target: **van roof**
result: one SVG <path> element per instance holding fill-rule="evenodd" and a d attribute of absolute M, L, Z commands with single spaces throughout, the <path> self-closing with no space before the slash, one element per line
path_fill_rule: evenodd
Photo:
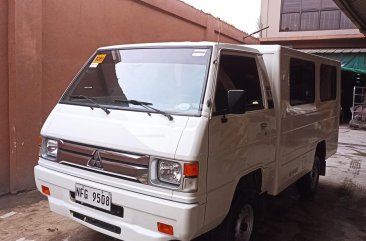
<path fill-rule="evenodd" d="M 281 48 L 285 48 L 290 49 L 290 48 L 279 45 L 249 45 L 252 48 L 257 49 L 259 52 L 264 53 L 272 53 L 280 51 Z M 245 45 L 245 46 L 249 46 L 247 45 Z"/>
<path fill-rule="evenodd" d="M 254 54 L 259 54 L 259 51 L 254 48 L 251 47 L 251 45 L 247 45 L 231 44 L 225 43 L 211 42 L 204 41 L 200 42 L 167 42 L 151 43 L 129 44 L 119 45 L 107 46 L 99 48 L 97 49 L 100 50 L 104 50 L 134 48 L 145 48 L 166 47 L 217 47 L 230 50 L 243 50 L 249 52 L 256 53 Z"/>
<path fill-rule="evenodd" d="M 308 53 L 306 53 L 300 49 L 292 49 L 294 48 L 278 45 L 246 45 L 259 51 L 262 55 L 268 54 L 272 54 L 281 52 L 295 54 L 299 57 L 301 56 L 308 59 L 310 58 L 314 61 L 327 61 L 327 63 L 331 63 L 335 65 L 339 65 L 340 63 L 338 60 L 332 59 L 326 56 L 322 56 L 314 54 Z"/>

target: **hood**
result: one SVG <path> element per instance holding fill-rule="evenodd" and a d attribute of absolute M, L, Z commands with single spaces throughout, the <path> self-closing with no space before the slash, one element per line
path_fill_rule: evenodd
<path fill-rule="evenodd" d="M 168 118 L 160 114 L 153 113 L 149 116 L 146 112 L 142 112 L 122 110 L 112 110 L 108 116 L 103 110 L 96 108 L 93 110 L 89 107 L 73 105 L 58 104 L 51 113 L 40 133 L 44 136 L 56 138 L 93 146 L 116 150 L 124 152 L 149 155 L 174 159 L 176 150 L 183 131 L 186 126 L 189 117 L 183 116 L 174 116 L 173 120 L 169 122 Z"/>

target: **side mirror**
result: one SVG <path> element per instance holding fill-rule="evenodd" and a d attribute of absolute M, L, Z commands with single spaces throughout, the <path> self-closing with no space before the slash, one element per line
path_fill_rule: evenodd
<path fill-rule="evenodd" d="M 231 114 L 244 114 L 246 111 L 246 94 L 244 90 L 229 90 L 228 93 L 228 113 Z"/>

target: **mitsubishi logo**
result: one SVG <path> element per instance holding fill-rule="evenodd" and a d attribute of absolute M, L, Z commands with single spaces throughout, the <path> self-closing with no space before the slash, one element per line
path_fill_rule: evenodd
<path fill-rule="evenodd" d="M 87 165 L 87 166 L 96 168 L 101 169 L 103 169 L 103 166 L 99 151 L 97 150 L 95 150 L 92 155 L 92 157 L 88 160 Z"/>

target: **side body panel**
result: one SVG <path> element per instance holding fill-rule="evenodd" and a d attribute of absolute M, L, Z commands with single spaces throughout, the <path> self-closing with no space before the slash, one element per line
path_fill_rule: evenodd
<path fill-rule="evenodd" d="M 277 173 L 273 188 L 269 193 L 275 195 L 293 183 L 311 170 L 313 163 L 315 153 L 318 143 L 324 141 L 326 146 L 326 158 L 335 153 L 337 148 L 338 136 L 340 103 L 340 71 L 339 64 L 335 61 L 313 55 L 306 54 L 298 51 L 278 46 L 268 46 L 268 48 L 262 49 L 267 68 L 270 72 L 271 85 L 274 92 L 275 106 L 278 105 L 277 127 L 279 132 L 277 151 Z M 310 61 L 315 64 L 315 99 L 313 103 L 292 106 L 290 103 L 290 61 L 292 58 Z M 320 66 L 323 64 L 336 66 L 337 70 L 337 93 L 335 100 L 325 101 L 320 101 Z"/>

